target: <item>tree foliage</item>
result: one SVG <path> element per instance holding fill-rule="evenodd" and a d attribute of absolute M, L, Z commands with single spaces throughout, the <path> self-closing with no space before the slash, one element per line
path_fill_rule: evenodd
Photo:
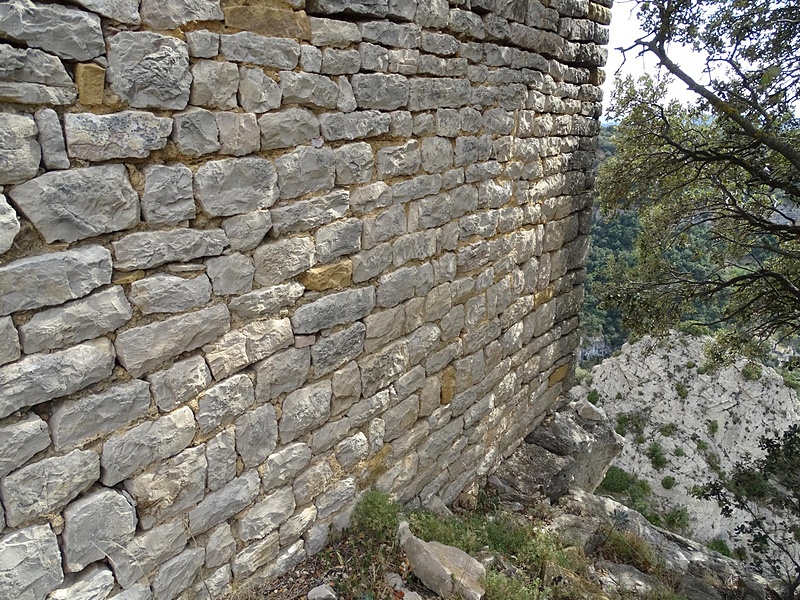
<path fill-rule="evenodd" d="M 624 310 L 624 324 L 635 332 L 659 333 L 689 315 L 704 323 L 722 322 L 731 325 L 742 338 L 795 335 L 800 327 L 800 119 L 800 52 L 800 2 L 769 0 L 750 2 L 739 0 L 637 0 L 639 20 L 646 33 L 627 52 L 653 54 L 666 71 L 666 77 L 619 80 L 610 111 L 611 117 L 620 121 L 614 139 L 617 151 L 601 168 L 597 188 L 605 209 L 638 209 L 642 232 L 637 243 L 635 264 L 617 264 L 615 285 L 606 287 L 606 298 Z M 706 65 L 705 77 L 696 80 L 671 58 L 671 49 L 678 44 L 692 46 Z M 667 77 L 676 78 L 696 94 L 697 101 L 687 107 L 667 98 Z M 698 313 L 698 306 L 711 306 L 710 311 Z"/>

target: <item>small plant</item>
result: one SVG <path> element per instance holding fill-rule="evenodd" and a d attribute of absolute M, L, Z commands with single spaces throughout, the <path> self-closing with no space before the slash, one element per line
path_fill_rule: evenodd
<path fill-rule="evenodd" d="M 742 375 L 746 381 L 755 381 L 760 380 L 763 374 L 763 369 L 761 365 L 753 361 L 749 361 L 742 369 Z"/>
<path fill-rule="evenodd" d="M 715 420 L 708 420 L 707 423 L 707 429 L 710 436 L 712 436 L 716 435 L 719 430 L 719 425 L 717 421 Z"/>
<path fill-rule="evenodd" d="M 597 405 L 600 399 L 600 395 L 598 391 L 595 389 L 591 389 L 593 390 L 590 390 L 587 396 L 587 400 L 593 405 Z"/>
<path fill-rule="evenodd" d="M 598 488 L 599 491 L 617 494 L 626 492 L 631 485 L 635 482 L 636 478 L 631 474 L 616 466 L 610 466 L 605 477 Z"/>
<path fill-rule="evenodd" d="M 696 367 L 696 365 L 695 361 L 688 361 L 686 364 L 686 368 L 688 369 L 692 369 Z"/>
<path fill-rule="evenodd" d="M 645 454 L 649 459 L 654 469 L 661 470 L 669 463 L 664 453 L 663 448 L 658 442 L 651 442 Z"/>
<path fill-rule="evenodd" d="M 645 438 L 643 434 L 637 434 L 634 439 L 635 444 L 640 445 L 644 443 L 645 442 Z"/>
<path fill-rule="evenodd" d="M 518 576 L 511 576 L 493 571 L 488 571 L 485 582 L 486 600 L 546 600 L 549 596 L 546 590 L 542 589 L 540 581 L 537 578 L 530 581 L 525 578 Z"/>
<path fill-rule="evenodd" d="M 717 539 L 707 541 L 706 545 L 708 548 L 721 554 L 727 557 L 733 557 L 733 553 L 727 543 L 723 540 Z"/>
<path fill-rule="evenodd" d="M 624 437 L 627 435 L 629 420 L 629 416 L 625 413 L 620 413 L 616 415 L 616 425 L 615 429 L 616 433 Z"/>
<path fill-rule="evenodd" d="M 616 396 L 615 394 L 615 399 L 617 400 L 621 400 L 623 397 L 621 392 L 617 392 Z"/>
<path fill-rule="evenodd" d="M 607 560 L 617 563 L 631 565 L 645 573 L 649 573 L 656 566 L 656 559 L 653 550 L 647 542 L 633 532 L 620 530 L 613 525 L 604 525 L 600 531 L 602 540 L 597 550 L 600 555 Z"/>
<path fill-rule="evenodd" d="M 659 428 L 659 432 L 660 432 L 662 436 L 669 437 L 675 434 L 678 428 L 676 424 L 672 422 L 663 425 Z"/>
<path fill-rule="evenodd" d="M 399 519 L 400 505 L 389 499 L 388 495 L 375 491 L 368 491 L 354 509 L 351 519 L 351 526 L 354 530 L 365 533 L 380 539 L 392 539 L 398 527 Z"/>
<path fill-rule="evenodd" d="M 676 447 L 673 453 L 676 457 L 682 457 L 686 456 L 685 450 L 681 447 L 680 446 Z"/>
<path fill-rule="evenodd" d="M 681 382 L 676 382 L 675 386 L 675 390 L 679 397 L 679 398 L 684 399 L 688 398 L 688 390 L 685 384 Z"/>
<path fill-rule="evenodd" d="M 671 509 L 663 515 L 664 524 L 667 529 L 679 533 L 683 533 L 688 530 L 689 522 L 689 517 L 688 510 L 683 506 L 679 506 Z"/>
<path fill-rule="evenodd" d="M 671 476 L 667 476 L 662 479 L 661 484 L 663 488 L 668 490 L 673 488 L 675 486 L 676 482 L 675 478 Z"/>
<path fill-rule="evenodd" d="M 709 446 L 708 445 L 705 441 L 701 439 L 697 439 L 696 441 L 696 445 L 697 449 L 701 451 L 705 451 L 708 450 Z"/>
<path fill-rule="evenodd" d="M 710 366 L 706 364 L 705 364 L 698 367 L 697 372 L 698 375 L 703 375 L 707 373 L 711 370 Z"/>

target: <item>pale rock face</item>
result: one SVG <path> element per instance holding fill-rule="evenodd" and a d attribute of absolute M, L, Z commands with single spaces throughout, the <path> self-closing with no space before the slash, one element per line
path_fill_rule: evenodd
<path fill-rule="evenodd" d="M 104 598 L 110 593 L 114 586 L 114 577 L 112 573 L 108 568 L 92 565 L 84 571 L 69 585 L 61 587 L 53 592 L 49 597 L 54 600 L 70 600 L 96 598 Z"/>
<path fill-rule="evenodd" d="M 220 51 L 229 60 L 236 62 L 244 62 L 279 69 L 293 69 L 297 66 L 300 56 L 300 45 L 292 40 L 280 38 L 271 38 L 248 32 L 243 32 L 235 34 L 227 35 L 223 34 L 220 38 Z"/>
<path fill-rule="evenodd" d="M 173 120 L 174 122 L 172 138 L 180 152 L 190 156 L 198 156 L 218 151 L 221 146 L 219 140 L 219 133 L 215 116 L 213 112 L 197 107 L 192 107 L 183 112 L 174 114 Z"/>
<path fill-rule="evenodd" d="M 187 262 L 200 257 L 220 255 L 228 244 L 227 237 L 222 229 L 195 230 L 191 229 L 176 229 L 168 231 L 141 232 L 130 234 L 112 243 L 116 260 L 113 267 L 124 271 L 149 268 L 172 262 Z"/>
<path fill-rule="evenodd" d="M 225 110 L 237 107 L 237 94 L 239 82 L 239 69 L 234 63 L 208 60 L 200 60 L 192 66 L 192 85 L 190 99 L 191 105 L 202 106 L 208 108 Z"/>
<path fill-rule="evenodd" d="M 205 212 L 212 216 L 230 216 L 270 207 L 278 197 L 277 176 L 271 161 L 255 157 L 240 158 L 209 161 L 197 170 L 194 181 L 195 196 Z"/>
<path fill-rule="evenodd" d="M 8 203 L 5 196 L 0 193 L 0 255 L 9 250 L 12 246 L 16 237 L 20 230 L 20 223 L 16 211 Z"/>
<path fill-rule="evenodd" d="M 32 116 L 6 113 L 0 113 L 0 185 L 19 183 L 23 182 L 35 176 L 38 171 L 41 157 L 41 149 L 37 139 L 38 128 Z"/>
<path fill-rule="evenodd" d="M 0 428 L 0 478 L 5 476 L 21 466 L 37 453 L 50 445 L 50 435 L 47 425 L 37 416 L 31 414 L 24 420 Z"/>
<path fill-rule="evenodd" d="M 241 66 L 239 70 L 238 100 L 242 107 L 249 113 L 263 113 L 280 107 L 282 94 L 280 87 L 275 81 L 267 76 L 261 69 Z"/>
<path fill-rule="evenodd" d="M 143 23 L 155 29 L 172 29 L 192 21 L 211 21 L 224 19 L 219 0 L 143 0 L 141 4 L 141 18 Z"/>
<path fill-rule="evenodd" d="M 29 48 L 25 49 L 15 48 L 7 44 L 0 44 L 0 100 L 24 104 L 42 104 L 63 105 L 73 103 L 77 95 L 77 88 L 59 59 L 40 50 Z"/>
<path fill-rule="evenodd" d="M 1 597 L 35 600 L 43 599 L 63 582 L 64 576 L 61 566 L 61 556 L 56 537 L 49 525 L 35 525 L 12 532 L 0 539 L 0 593 Z"/>
<path fill-rule="evenodd" d="M 65 131 L 68 153 L 70 157 L 94 161 L 102 161 L 125 157 L 145 158 L 153 151 L 164 147 L 173 127 L 172 119 L 168 118 L 158 117 L 149 112 L 137 111 L 125 111 L 108 115 L 97 115 L 90 113 L 65 114 Z"/>
<path fill-rule="evenodd" d="M 313 428 L 324 424 L 330 415 L 331 383 L 324 381 L 295 391 L 284 400 L 283 411 L 279 424 L 281 443 L 287 443 L 292 441 Z"/>

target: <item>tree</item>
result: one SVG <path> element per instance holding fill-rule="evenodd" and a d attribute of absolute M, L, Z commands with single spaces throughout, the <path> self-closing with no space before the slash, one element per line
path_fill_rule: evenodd
<path fill-rule="evenodd" d="M 618 81 L 609 116 L 620 121 L 614 139 L 618 151 L 601 167 L 597 189 L 605 210 L 638 208 L 642 231 L 637 243 L 637 262 L 615 265 L 615 281 L 604 289 L 605 302 L 623 308 L 625 325 L 635 332 L 659 333 L 689 315 L 701 323 L 726 323 L 743 339 L 792 336 L 800 331 L 800 119 L 800 2 L 796 0 L 635 0 L 644 34 L 626 53 L 654 54 L 667 76 Z M 705 63 L 705 77 L 695 79 L 670 57 L 676 44 L 691 46 Z M 689 107 L 667 99 L 666 77 L 679 79 L 697 96 Z M 714 306 L 704 313 L 700 306 Z"/>

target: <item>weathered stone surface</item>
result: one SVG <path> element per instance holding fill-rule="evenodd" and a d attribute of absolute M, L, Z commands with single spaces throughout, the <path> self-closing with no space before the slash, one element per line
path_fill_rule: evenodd
<path fill-rule="evenodd" d="M 386 16 L 388 11 L 388 0 L 310 0 L 307 4 L 307 10 L 313 14 L 327 14 L 344 13 L 382 18 Z"/>
<path fill-rule="evenodd" d="M 0 369 L 0 418 L 7 416 L 22 407 L 31 406 L 73 393 L 104 379 L 110 375 L 114 366 L 114 349 L 108 338 L 99 338 L 68 349 L 48 354 L 34 354 Z"/>
<path fill-rule="evenodd" d="M 337 107 L 339 93 L 339 87 L 330 79 L 321 75 L 306 73 L 299 73 L 288 71 L 280 71 L 280 84 L 284 104 L 298 104 L 312 107 L 332 109 Z"/>
<path fill-rule="evenodd" d="M 25 42 L 29 46 L 53 53 L 62 58 L 80 61 L 90 60 L 104 53 L 105 49 L 101 27 L 100 18 L 96 15 L 70 7 L 52 4 L 36 4 L 28 0 L 9 0 L 0 6 L 0 36 Z"/>
<path fill-rule="evenodd" d="M 209 60 L 199 60 L 192 67 L 192 80 L 191 91 L 189 100 L 192 105 L 224 110 L 236 108 L 239 79 L 238 67 L 234 63 Z"/>
<path fill-rule="evenodd" d="M 349 286 L 352 281 L 353 266 L 352 261 L 347 259 L 331 264 L 325 265 L 311 269 L 301 276 L 301 281 L 307 289 L 315 291 L 323 291 L 331 289 L 341 289 Z"/>
<path fill-rule="evenodd" d="M 89 10 L 118 22 L 133 25 L 140 25 L 139 4 L 138 0 L 76 0 L 75 3 Z"/>
<path fill-rule="evenodd" d="M 178 362 L 168 369 L 148 375 L 147 379 L 150 384 L 150 393 L 161 411 L 170 411 L 194 397 L 209 386 L 211 382 L 211 374 L 203 358 L 198 355 Z"/>
<path fill-rule="evenodd" d="M 130 183 L 125 167 L 119 163 L 65 171 L 46 173 L 23 184 L 11 188 L 9 195 L 27 218 L 31 220 L 48 243 L 60 240 L 70 242 L 132 227 L 139 221 L 138 197 Z"/>
<path fill-rule="evenodd" d="M 300 45 L 293 40 L 261 36 L 247 31 L 230 35 L 221 35 L 221 52 L 228 60 L 255 64 L 280 69 L 293 69 L 297 66 L 300 55 Z"/>
<path fill-rule="evenodd" d="M 239 103 L 245 111 L 253 113 L 260 113 L 279 108 L 281 103 L 282 93 L 277 83 L 258 68 L 250 68 L 242 66 L 239 70 L 239 80 L 238 97 Z"/>
<path fill-rule="evenodd" d="M 255 5 L 251 6 L 225 6 L 225 26 L 252 31 L 263 35 L 308 40 L 311 36 L 311 31 L 309 20 L 304 11 L 295 11 L 284 8 L 265 5 Z"/>
<path fill-rule="evenodd" d="M 287 486 L 272 493 L 245 513 L 239 524 L 239 536 L 244 542 L 262 538 L 276 529 L 293 514 L 295 507 L 295 500 L 292 488 Z"/>
<path fill-rule="evenodd" d="M 205 446 L 201 446 L 188 449 L 158 465 L 153 470 L 145 472 L 125 482 L 125 488 L 135 500 L 141 528 L 146 530 L 173 515 L 180 515 L 200 501 L 205 494 L 207 461 Z"/>
<path fill-rule="evenodd" d="M 57 539 L 49 525 L 37 525 L 12 532 L 0 539 L 0 597 L 22 600 L 42 600 L 63 582 L 64 577 L 61 565 L 61 557 Z"/>
<path fill-rule="evenodd" d="M 280 350 L 292 344 L 294 340 L 289 319 L 267 320 L 253 321 L 241 328 L 233 331 L 219 339 L 215 344 L 204 347 L 207 361 L 216 379 L 221 379 Z"/>
<path fill-rule="evenodd" d="M 117 430 L 145 415 L 150 407 L 149 383 L 139 380 L 132 381 L 115 386 L 106 391 L 63 402 L 55 408 L 49 422 L 52 432 L 54 448 L 60 452 L 78 446 L 91 439 Z"/>
<path fill-rule="evenodd" d="M 93 484 L 99 478 L 99 458 L 96 452 L 75 450 L 65 455 L 44 459 L 13 472 L 0 480 L 0 488 L 6 513 L 6 523 L 12 527 L 16 527 L 28 521 L 52 512 L 57 512 L 83 491 Z"/>
<path fill-rule="evenodd" d="M 45 167 L 52 170 L 69 168 L 70 164 L 65 147 L 64 135 L 58 115 L 54 110 L 47 108 L 43 108 L 36 111 L 34 116 L 38 131 L 38 140 L 41 148 L 42 158 Z"/>
<path fill-rule="evenodd" d="M 0 428 L 0 478 L 21 466 L 36 454 L 50 445 L 50 436 L 47 424 L 36 415 L 30 414 L 26 419 Z"/>
<path fill-rule="evenodd" d="M 284 400 L 282 413 L 279 425 L 280 438 L 282 443 L 289 443 L 308 431 L 325 423 L 330 416 L 331 382 L 323 381 L 293 392 Z"/>
<path fill-rule="evenodd" d="M 230 526 L 226 523 L 220 525 L 209 535 L 206 547 L 206 560 L 205 564 L 206 568 L 213 568 L 219 566 L 228 562 L 232 556 L 236 549 L 236 541 L 233 537 Z"/>
<path fill-rule="evenodd" d="M 271 404 L 267 403 L 243 415 L 236 420 L 236 448 L 246 468 L 254 467 L 264 462 L 276 447 L 278 434 L 275 409 Z"/>
<path fill-rule="evenodd" d="M 283 447 L 268 458 L 264 465 L 264 474 L 262 479 L 263 489 L 268 492 L 273 489 L 290 481 L 309 464 L 312 454 L 311 449 L 304 443 L 293 443 Z"/>
<path fill-rule="evenodd" d="M 370 286 L 329 295 L 308 304 L 302 306 L 296 310 L 291 320 L 296 334 L 312 333 L 338 325 L 348 323 L 362 318 L 371 312 L 375 305 L 375 288 Z"/>
<path fill-rule="evenodd" d="M 343 190 L 337 190 L 329 194 L 305 201 L 295 202 L 284 207 L 273 208 L 271 212 L 273 225 L 272 231 L 275 236 L 290 231 L 302 231 L 312 229 L 341 217 L 346 213 L 349 205 L 349 194 Z"/>
<path fill-rule="evenodd" d="M 263 115 L 258 120 L 258 124 L 261 134 L 261 147 L 265 150 L 269 149 L 286 148 L 304 144 L 319 136 L 319 123 L 316 116 L 307 109 L 295 108 L 285 110 L 275 113 Z"/>
<path fill-rule="evenodd" d="M 348 144 L 335 149 L 336 169 L 336 183 L 340 185 L 344 185 L 356 183 L 368 183 L 372 178 L 374 160 L 371 146 L 363 141 L 359 143 Z"/>
<path fill-rule="evenodd" d="M 97 560 L 102 560 L 109 552 L 127 544 L 133 539 L 136 527 L 136 512 L 122 494 L 113 490 L 99 490 L 87 494 L 64 509 L 64 530 L 62 535 L 65 569 L 69 572 L 77 572 L 82 570 L 89 564 Z"/>
<path fill-rule="evenodd" d="M 256 157 L 247 157 L 209 161 L 200 167 L 195 175 L 194 186 L 195 196 L 205 212 L 212 216 L 230 216 L 270 207 L 278 197 L 277 176 L 272 163 L 268 160 Z"/>
<path fill-rule="evenodd" d="M 221 146 L 220 152 L 227 155 L 242 156 L 256 152 L 260 149 L 260 139 L 256 115 L 248 113 L 220 112 L 216 114 L 216 118 Z"/>
<path fill-rule="evenodd" d="M 16 360 L 20 357 L 20 345 L 18 333 L 14 325 L 11 317 L 0 317 L 0 366 Z"/>
<path fill-rule="evenodd" d="M 141 19 L 144 24 L 154 29 L 173 29 L 193 21 L 208 21 L 223 20 L 223 15 L 219 0 L 142 0 L 140 11 Z"/>
<path fill-rule="evenodd" d="M 268 210 L 259 210 L 248 213 L 234 216 L 223 221 L 222 226 L 224 231 L 229 239 L 231 249 L 238 251 L 247 251 L 253 249 L 259 245 L 271 227 L 271 217 Z"/>
<path fill-rule="evenodd" d="M 271 287 L 263 288 L 244 294 L 230 301 L 229 308 L 242 318 L 257 317 L 276 313 L 282 308 L 293 304 L 304 294 L 304 287 L 297 283 L 292 282 Z"/>
<path fill-rule="evenodd" d="M 469 81 L 461 79 L 441 78 L 415 78 L 410 80 L 409 97 L 407 108 L 412 111 L 427 110 L 441 108 L 457 108 L 468 104 L 471 96 L 471 87 Z"/>
<path fill-rule="evenodd" d="M 314 46 L 323 46 L 346 47 L 353 43 L 361 42 L 361 34 L 357 24 L 341 20 L 310 17 L 311 41 Z"/>
<path fill-rule="evenodd" d="M 232 572 L 235 579 L 243 579 L 248 577 L 262 567 L 275 560 L 279 554 L 280 549 L 279 542 L 279 533 L 275 531 L 262 540 L 250 544 L 236 555 L 232 563 Z"/>
<path fill-rule="evenodd" d="M 46 350 L 55 349 L 96 337 L 115 330 L 125 324 L 132 317 L 132 310 L 121 286 L 114 286 L 81 299 L 75 300 L 61 306 L 45 310 L 36 314 L 25 324 L 19 327 L 19 337 L 26 355 Z"/>
<path fill-rule="evenodd" d="M 16 212 L 8 203 L 5 196 L 0 193 L 0 255 L 9 250 L 12 246 L 16 237 L 20 230 L 20 223 Z"/>
<path fill-rule="evenodd" d="M 296 478 L 293 487 L 297 504 L 302 506 L 311 502 L 317 496 L 328 488 L 335 477 L 333 470 L 330 464 L 327 460 L 318 460 L 298 476 Z"/>
<path fill-rule="evenodd" d="M 172 138 L 181 153 L 191 156 L 199 156 L 217 151 L 221 148 L 218 129 L 214 113 L 201 108 L 192 107 L 184 112 L 174 114 Z"/>
<path fill-rule="evenodd" d="M 118 334 L 115 343 L 120 363 L 135 377 L 153 369 L 161 363 L 170 358 L 199 347 L 216 339 L 228 331 L 230 326 L 230 315 L 226 305 L 221 304 L 194 312 L 169 318 L 165 320 L 127 330 Z"/>
<path fill-rule="evenodd" d="M 139 469 L 157 461 L 165 459 L 176 454 L 188 446 L 193 438 L 195 430 L 194 415 L 189 407 L 183 407 L 153 421 L 148 421 L 125 432 L 113 436 L 103 444 L 101 464 L 102 468 L 101 481 L 106 485 L 111 486 L 129 477 Z"/>
<path fill-rule="evenodd" d="M 331 75 L 353 74 L 358 72 L 360 68 L 360 55 L 358 50 L 339 50 L 327 48 L 323 51 L 321 69 L 320 73 Z"/>
<path fill-rule="evenodd" d="M 190 56 L 198 58 L 215 58 L 219 53 L 220 38 L 218 33 L 211 32 L 207 30 L 199 30 L 191 32 L 186 32 L 185 34 Z"/>
<path fill-rule="evenodd" d="M 401 146 L 385 147 L 378 151 L 377 156 L 377 174 L 380 179 L 387 179 L 402 175 L 413 175 L 419 170 L 421 163 L 421 156 L 419 150 L 419 144 L 416 140 L 412 140 Z"/>
<path fill-rule="evenodd" d="M 206 456 L 208 464 L 207 485 L 208 489 L 212 491 L 218 490 L 234 479 L 236 475 L 238 458 L 235 447 L 235 435 L 234 426 L 222 431 L 206 443 Z"/>
<path fill-rule="evenodd" d="M 38 171 L 41 154 L 41 149 L 37 139 L 38 128 L 32 116 L 7 113 L 0 113 L 0 185 L 18 183 L 23 182 L 35 176 Z"/>
<path fill-rule="evenodd" d="M 363 359 L 359 364 L 361 369 L 363 395 L 370 396 L 396 379 L 409 368 L 409 358 L 408 343 L 404 340 L 400 340 Z"/>
<path fill-rule="evenodd" d="M 160 231 L 133 233 L 112 243 L 116 260 L 113 266 L 117 269 L 127 271 L 139 269 L 147 269 L 171 262 L 186 262 L 199 257 L 220 255 L 228 243 L 227 237 L 222 229 L 195 230 L 191 229 L 176 229 L 169 231 Z"/>
<path fill-rule="evenodd" d="M 161 565 L 151 585 L 154 600 L 171 600 L 188 587 L 198 574 L 205 559 L 205 552 L 203 548 L 188 548 L 184 552 Z"/>
<path fill-rule="evenodd" d="M 335 160 L 333 151 L 329 148 L 322 148 L 300 147 L 294 151 L 282 156 L 275 161 L 278 177 L 281 198 L 294 198 L 312 192 L 328 190 L 334 187 L 335 173 Z"/>
<path fill-rule="evenodd" d="M 166 274 L 159 273 L 149 277 L 133 282 L 130 289 L 129 297 L 132 303 L 144 314 L 183 312 L 206 305 L 210 299 L 211 289 L 211 284 L 208 277 L 204 275 L 189 279 Z"/>
<path fill-rule="evenodd" d="M 123 588 L 132 588 L 137 581 L 149 573 L 158 565 L 180 553 L 186 545 L 187 537 L 183 523 L 176 520 L 136 536 L 125 546 L 110 549 L 109 554 L 116 579 Z"/>
<path fill-rule="evenodd" d="M 48 598 L 52 600 L 88 600 L 96 598 L 106 598 L 114 586 L 114 577 L 111 571 L 107 568 L 96 565 L 92 565 L 75 578 L 71 578 L 69 584 L 61 587 L 53 592 Z"/>
<path fill-rule="evenodd" d="M 213 286 L 215 295 L 231 295 L 242 294 L 252 291 L 253 278 L 255 270 L 251 259 L 243 254 L 237 253 L 210 259 L 206 262 L 206 269 Z"/>
<path fill-rule="evenodd" d="M 334 113 L 321 114 L 319 118 L 322 136 L 327 140 L 333 141 L 340 140 L 354 140 L 381 135 L 389 132 L 391 125 L 391 116 L 377 111 L 359 111 L 346 114 Z"/>
<path fill-rule="evenodd" d="M 103 161 L 118 158 L 146 158 L 151 151 L 163 148 L 166 144 L 173 127 L 172 118 L 158 117 L 149 112 L 139 111 L 125 111 L 106 115 L 96 115 L 92 113 L 76 113 L 66 114 L 64 127 L 68 152 L 71 157 L 92 161 Z"/>
<path fill-rule="evenodd" d="M 77 89 L 72 79 L 67 74 L 62 62 L 57 58 L 40 50 L 30 48 L 26 49 L 14 48 L 7 44 L 0 44 L 0 96 L 0 100 L 23 104 L 41 104 L 62 105 L 71 104 L 77 98 Z"/>
<path fill-rule="evenodd" d="M 322 339 L 312 347 L 312 360 L 314 367 L 315 376 L 320 377 L 334 370 L 360 355 L 363 350 L 366 328 L 362 323 L 357 323 L 351 327 Z"/>
<path fill-rule="evenodd" d="M 266 359 L 257 365 L 257 375 L 256 396 L 257 402 L 264 402 L 276 398 L 281 394 L 291 392 L 299 388 L 306 380 L 310 366 L 310 350 L 306 348 L 290 348 Z"/>
<path fill-rule="evenodd" d="M 99 106 L 103 104 L 105 96 L 105 85 L 106 69 L 93 63 L 80 63 L 75 66 L 75 80 L 78 87 L 78 99 L 79 103 L 85 106 Z"/>
<path fill-rule="evenodd" d="M 359 251 L 361 247 L 362 222 L 358 219 L 348 219 L 348 220 L 336 222 L 317 230 L 316 237 L 316 255 L 319 262 L 327 263 L 339 257 Z"/>
<path fill-rule="evenodd" d="M 251 469 L 235 479 L 224 487 L 216 491 L 207 494 L 200 504 L 189 512 L 189 526 L 193 535 L 197 535 L 215 526 L 241 511 L 251 503 L 257 497 L 260 486 L 259 474 L 255 469 Z"/>
<path fill-rule="evenodd" d="M 336 447 L 335 452 L 337 460 L 344 470 L 349 471 L 359 462 L 368 456 L 369 448 L 369 444 L 366 435 L 360 431 L 359 433 L 351 437 L 341 441 Z"/>
<path fill-rule="evenodd" d="M 394 74 L 377 74 L 357 74 L 352 77 L 352 85 L 356 100 L 359 108 L 364 109 L 395 110 L 406 105 L 409 98 L 409 83 L 405 76 Z"/>
<path fill-rule="evenodd" d="M 189 68 L 188 46 L 177 38 L 150 32 L 133 32 L 123 31 L 108 39 L 108 59 L 109 65 L 107 75 L 111 89 L 132 106 L 138 108 L 160 108 L 178 110 L 185 108 L 188 102 L 192 77 Z"/>
<path fill-rule="evenodd" d="M 253 384 L 247 375 L 239 374 L 231 377 L 209 388 L 200 399 L 198 404 L 197 421 L 201 431 L 209 432 L 221 425 L 231 421 L 244 412 L 255 401 Z"/>

